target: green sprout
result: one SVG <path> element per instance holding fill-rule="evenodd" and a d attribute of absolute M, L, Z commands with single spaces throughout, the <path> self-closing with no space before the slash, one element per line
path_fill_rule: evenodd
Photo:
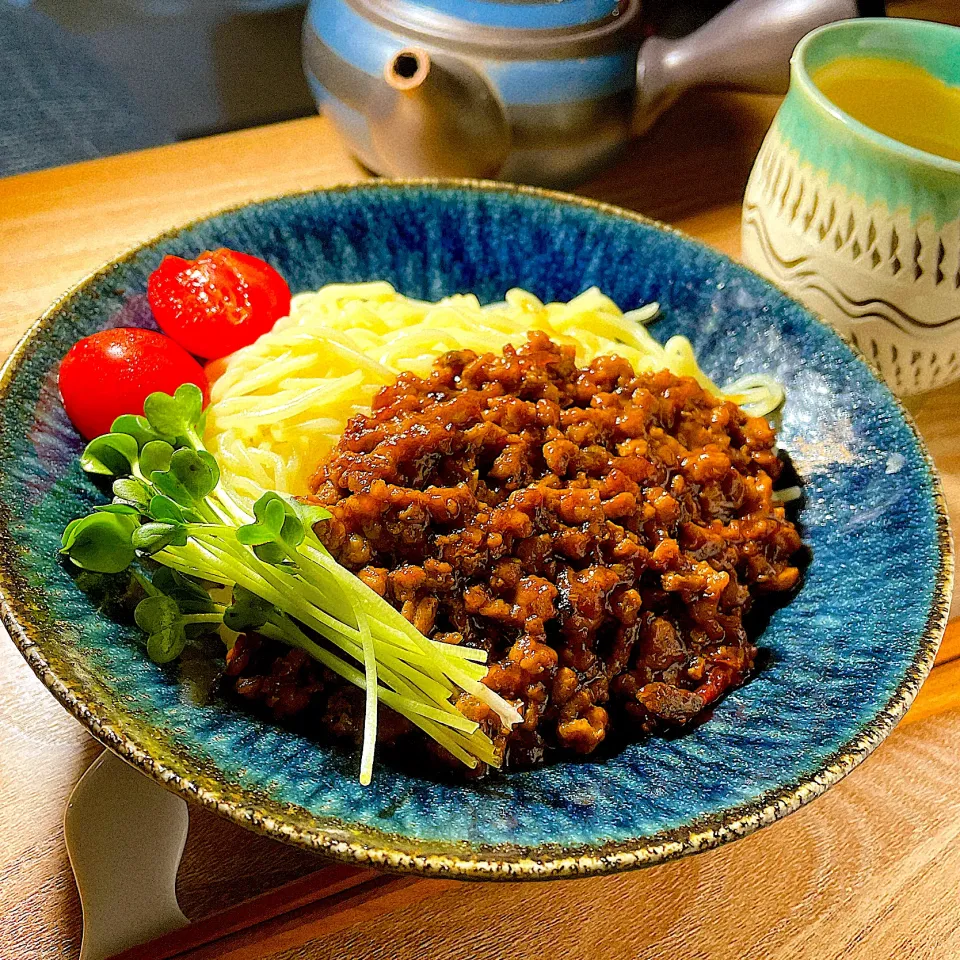
<path fill-rule="evenodd" d="M 372 776 L 379 701 L 399 712 L 470 768 L 480 761 L 496 766 L 501 762 L 488 736 L 452 704 L 461 690 L 486 703 L 508 728 L 521 720 L 516 709 L 483 684 L 485 653 L 428 639 L 387 602 L 332 557 L 313 528 L 331 516 L 325 509 L 266 491 L 248 512 L 222 485 L 217 460 L 204 448 L 202 394 L 194 384 L 184 384 L 172 396 L 154 392 L 144 403 L 144 417 L 123 415 L 114 422 L 112 432 L 90 441 L 80 463 L 91 474 L 113 477 L 113 501 L 68 524 L 62 535 L 62 550 L 78 568 L 98 574 L 118 574 L 129 569 L 147 595 L 137 606 L 134 619 L 147 638 L 147 654 L 159 664 L 176 660 L 196 636 L 217 631 L 222 625 L 233 631 L 250 630 L 299 649 L 366 693 L 360 781 L 368 785 Z M 217 586 L 231 589 L 230 603 L 215 603 L 208 589 Z M 144 557 L 160 565 L 149 581 L 136 568 Z"/>

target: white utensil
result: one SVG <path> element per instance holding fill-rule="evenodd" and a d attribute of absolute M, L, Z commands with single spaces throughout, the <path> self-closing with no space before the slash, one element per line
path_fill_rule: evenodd
<path fill-rule="evenodd" d="M 189 923 L 177 904 L 175 883 L 188 831 L 187 803 L 148 779 L 108 751 L 104 751 L 85 773 L 71 794 L 64 817 L 66 846 L 80 893 L 83 916 L 83 932 L 80 960 L 101 960 Z"/>

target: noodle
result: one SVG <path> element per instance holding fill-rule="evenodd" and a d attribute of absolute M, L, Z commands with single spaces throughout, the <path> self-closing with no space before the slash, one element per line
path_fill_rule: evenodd
<path fill-rule="evenodd" d="M 207 418 L 207 444 L 220 463 L 226 488 L 244 501 L 255 500 L 265 488 L 292 495 L 307 493 L 309 475 L 336 444 L 349 418 L 369 411 L 376 392 L 406 370 L 424 377 L 437 357 L 456 348 L 499 353 L 507 343 L 521 346 L 529 330 L 543 330 L 556 343 L 574 346 L 579 364 L 601 355 L 616 354 L 629 361 L 637 373 L 668 369 L 677 375 L 694 377 L 704 388 L 738 403 L 755 416 L 767 415 L 783 402 L 782 388 L 769 377 L 755 374 L 719 390 L 699 368 L 689 340 L 674 336 L 661 346 L 643 326 L 659 312 L 656 303 L 625 313 L 595 287 L 564 303 L 545 303 L 520 288 L 508 291 L 504 302 L 482 306 L 473 294 L 455 295 L 433 304 L 404 297 L 385 282 L 332 285 L 293 297 L 289 316 L 278 321 L 274 329 L 227 359 L 223 375 L 213 384 Z"/>

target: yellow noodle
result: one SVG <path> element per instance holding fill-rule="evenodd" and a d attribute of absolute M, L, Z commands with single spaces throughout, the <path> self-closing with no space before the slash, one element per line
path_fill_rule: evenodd
<path fill-rule="evenodd" d="M 500 352 L 506 344 L 521 345 L 531 330 L 542 330 L 560 344 L 573 346 L 580 365 L 604 354 L 618 354 L 641 373 L 666 368 L 677 374 L 696 378 L 705 388 L 736 401 L 756 416 L 769 413 L 782 403 L 783 391 L 771 378 L 760 375 L 745 377 L 721 391 L 699 368 L 690 341 L 677 336 L 660 345 L 644 326 L 658 313 L 656 303 L 623 313 L 612 300 L 593 287 L 566 303 L 544 303 L 530 292 L 518 289 L 508 291 L 503 302 L 482 306 L 473 294 L 459 294 L 434 303 L 403 297 L 384 281 L 359 284 L 331 284 L 316 292 L 295 295 L 289 316 L 278 321 L 273 330 L 226 360 L 225 371 L 213 386 L 207 420 L 207 441 L 221 463 L 224 483 L 242 500 L 250 502 L 267 488 L 293 494 L 307 493 L 309 476 L 336 443 L 350 417 L 368 412 L 377 390 L 406 370 L 425 376 L 438 356 L 451 349 Z"/>

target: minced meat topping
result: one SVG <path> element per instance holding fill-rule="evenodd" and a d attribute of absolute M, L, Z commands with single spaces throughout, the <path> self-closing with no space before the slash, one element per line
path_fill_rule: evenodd
<path fill-rule="evenodd" d="M 614 731 L 624 737 L 688 724 L 751 671 L 757 651 L 744 629 L 744 617 L 757 594 L 790 591 L 800 576 L 791 559 L 801 546 L 799 534 L 771 493 L 781 469 L 770 424 L 707 392 L 694 380 L 663 372 L 637 375 L 626 360 L 607 355 L 578 368 L 572 351 L 535 332 L 525 345 L 499 355 L 457 351 L 441 357 L 426 380 L 407 373 L 377 395 L 371 415 L 351 419 L 336 449 L 314 476 L 314 498 L 333 513 L 316 530 L 332 554 L 429 637 L 488 651 L 487 685 L 518 705 L 524 722 L 506 735 L 488 708 L 464 694 L 457 705 L 503 747 L 507 765 L 538 763 L 550 750 L 589 754 Z M 258 638 L 242 638 L 227 669 L 237 692 L 285 716 L 313 703 L 336 733 L 356 736 L 362 725 L 362 692 L 347 688 L 294 651 L 265 655 Z M 397 716 L 380 731 L 387 740 L 408 735 L 410 727 Z"/>

